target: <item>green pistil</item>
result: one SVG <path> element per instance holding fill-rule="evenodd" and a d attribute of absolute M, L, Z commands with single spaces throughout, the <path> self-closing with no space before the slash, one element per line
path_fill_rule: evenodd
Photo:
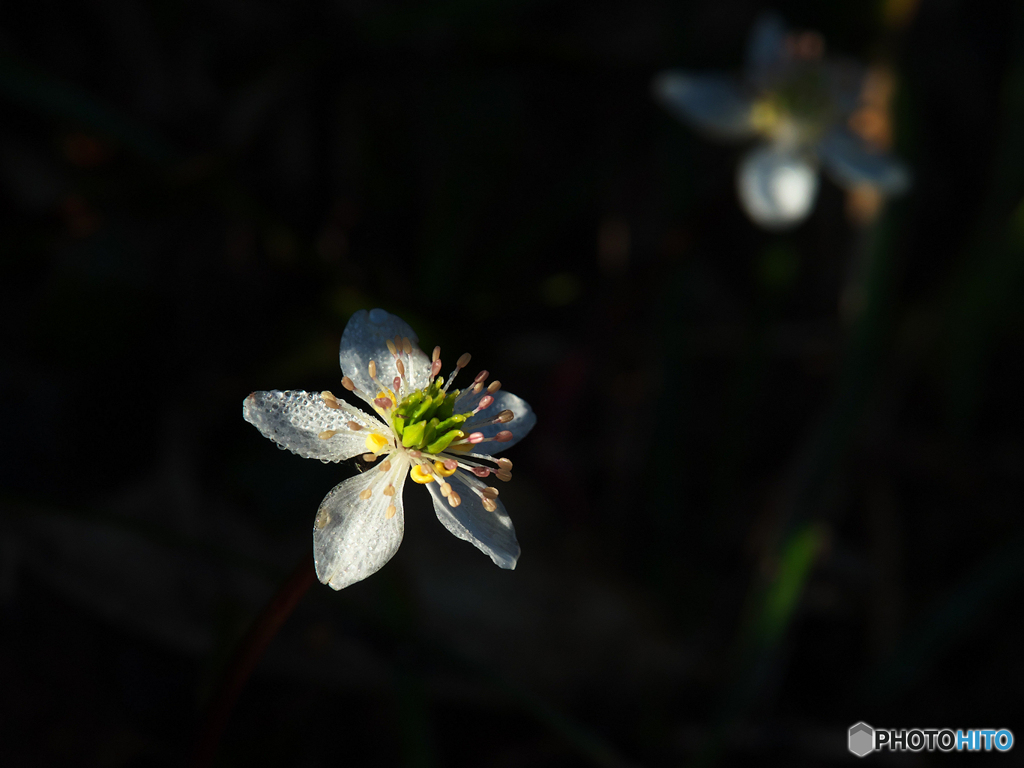
<path fill-rule="evenodd" d="M 440 379 L 435 379 L 427 388 L 410 393 L 398 404 L 391 416 L 393 429 L 406 449 L 425 450 L 429 453 L 438 453 L 446 449 L 454 440 L 466 436 L 459 428 L 473 413 L 453 414 L 455 401 L 460 394 L 457 389 L 444 394 Z"/>

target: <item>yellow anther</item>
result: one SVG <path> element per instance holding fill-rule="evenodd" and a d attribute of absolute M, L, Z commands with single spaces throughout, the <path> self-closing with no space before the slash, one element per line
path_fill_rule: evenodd
<path fill-rule="evenodd" d="M 402 348 L 406 355 L 411 355 L 412 349 L 412 343 L 408 337 L 403 337 L 401 341 L 402 343 Z"/>
<path fill-rule="evenodd" d="M 386 340 L 386 345 L 390 353 L 394 356 L 397 354 L 396 345 L 391 339 Z"/>
<path fill-rule="evenodd" d="M 383 495 L 390 497 L 395 494 L 395 490 L 394 485 L 390 484 L 383 490 Z"/>
<path fill-rule="evenodd" d="M 329 391 L 321 391 L 321 397 L 327 407 L 333 409 L 339 409 L 340 406 L 335 396 Z"/>
<path fill-rule="evenodd" d="M 319 433 L 318 437 L 323 440 L 327 440 L 337 434 L 337 430 L 326 430 Z"/>
<path fill-rule="evenodd" d="M 359 431 L 362 429 L 362 425 L 354 421 L 348 421 L 347 424 L 348 428 L 353 431 Z"/>
<path fill-rule="evenodd" d="M 443 497 L 447 497 L 452 491 L 452 487 L 449 483 L 445 482 L 440 485 L 440 491 Z"/>
<path fill-rule="evenodd" d="M 410 472 L 410 476 L 413 481 L 419 484 L 427 484 L 433 481 L 434 479 L 433 475 L 420 464 L 413 466 Z"/>
<path fill-rule="evenodd" d="M 363 500 L 367 500 L 371 497 L 372 493 L 370 489 L 365 489 L 359 494 L 359 498 Z"/>
<path fill-rule="evenodd" d="M 452 490 L 449 494 L 447 498 L 449 505 L 453 508 L 458 507 L 461 503 L 461 497 L 456 491 Z"/>
<path fill-rule="evenodd" d="M 395 505 L 388 505 L 385 515 L 386 519 L 390 519 L 395 516 L 397 510 Z"/>
<path fill-rule="evenodd" d="M 371 379 L 376 379 L 377 375 L 377 366 L 375 361 L 371 360 L 368 365 L 368 373 Z"/>
<path fill-rule="evenodd" d="M 388 439 L 378 434 L 371 434 L 366 437 L 365 445 L 367 450 L 375 454 L 379 452 L 389 445 Z"/>
<path fill-rule="evenodd" d="M 497 507 L 496 503 L 491 499 L 487 497 L 482 497 L 482 505 L 484 509 L 490 512 L 494 512 Z"/>
<path fill-rule="evenodd" d="M 482 489 L 481 492 L 483 496 L 491 499 L 496 498 L 499 494 L 498 489 L 493 487 L 488 486 L 488 487 Z"/>
<path fill-rule="evenodd" d="M 435 347 L 432 353 L 431 362 L 435 362 L 439 359 L 441 350 L 440 346 L 435 346 Z"/>
<path fill-rule="evenodd" d="M 447 469 L 442 461 L 434 461 L 433 465 L 436 473 L 442 477 L 448 477 L 455 473 L 457 466 L 450 469 Z"/>
<path fill-rule="evenodd" d="M 379 467 L 379 471 L 383 473 L 390 471 L 391 467 L 391 463 L 389 459 L 385 459 Z"/>

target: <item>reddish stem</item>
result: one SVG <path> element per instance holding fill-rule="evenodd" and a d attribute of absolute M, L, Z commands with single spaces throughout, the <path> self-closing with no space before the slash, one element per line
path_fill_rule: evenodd
<path fill-rule="evenodd" d="M 241 691 L 268 645 L 315 579 L 313 559 L 307 555 L 284 583 L 256 620 L 237 649 L 222 678 L 216 694 L 207 711 L 199 741 L 192 762 L 193 768 L 209 768 L 213 763 L 221 737 Z"/>

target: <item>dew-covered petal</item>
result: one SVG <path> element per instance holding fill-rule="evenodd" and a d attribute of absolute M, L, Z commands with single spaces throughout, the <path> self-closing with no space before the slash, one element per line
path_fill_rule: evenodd
<path fill-rule="evenodd" d="M 745 156 L 738 169 L 737 182 L 739 196 L 744 209 L 755 223 L 767 229 L 783 229 L 796 225 L 807 216 L 814 204 L 818 187 L 818 174 L 811 162 L 799 153 L 775 146 L 763 146 L 754 149 Z"/>
<path fill-rule="evenodd" d="M 275 391 L 252 392 L 243 402 L 243 418 L 278 445 L 302 457 L 319 459 L 326 462 L 340 462 L 366 451 L 365 444 L 367 435 L 373 432 L 388 436 L 391 430 L 380 421 L 343 401 L 337 400 L 338 408 L 329 408 L 320 393 L 301 391 Z M 335 431 L 334 435 L 325 440 L 319 436 L 328 431 Z M 354 422 L 362 428 L 354 431 L 348 422 Z"/>
<path fill-rule="evenodd" d="M 903 163 L 890 155 L 872 152 L 862 140 L 845 129 L 835 129 L 825 136 L 818 146 L 818 155 L 830 176 L 839 186 L 850 187 L 865 184 L 873 186 L 885 194 L 901 194 L 909 188 L 910 180 L 909 171 Z"/>
<path fill-rule="evenodd" d="M 754 134 L 751 118 L 752 103 L 735 79 L 727 75 L 711 74 L 696 75 L 676 70 L 664 72 L 655 77 L 652 88 L 655 98 L 673 115 L 713 138 L 732 140 L 741 139 Z"/>
<path fill-rule="evenodd" d="M 339 353 L 341 369 L 359 388 L 372 397 L 376 395 L 378 388 L 369 377 L 368 366 L 371 360 L 376 362 L 378 370 L 378 381 L 387 386 L 397 374 L 394 359 L 387 347 L 387 340 L 393 340 L 396 336 L 408 338 L 412 344 L 412 353 L 407 357 L 402 355 L 410 389 L 421 389 L 428 384 L 431 360 L 418 348 L 418 338 L 410 326 L 398 317 L 380 309 L 358 311 L 353 314 L 343 332 Z"/>
<path fill-rule="evenodd" d="M 405 460 L 395 459 L 390 471 L 383 472 L 376 466 L 336 486 L 324 499 L 315 518 L 313 536 L 316 574 L 321 582 L 339 590 L 363 579 L 380 569 L 398 550 L 404 534 L 404 518 L 402 492 L 409 464 Z M 384 493 L 390 484 L 395 490 L 390 496 Z M 388 509 L 393 505 L 394 509 L 389 518 Z"/>
<path fill-rule="evenodd" d="M 746 55 L 746 73 L 749 81 L 760 86 L 765 85 L 785 62 L 787 28 L 781 17 L 773 12 L 765 12 L 759 16 L 750 32 Z"/>
<path fill-rule="evenodd" d="M 474 446 L 474 451 L 481 454 L 494 455 L 516 444 L 532 429 L 536 422 L 536 416 L 527 402 L 521 398 L 504 390 L 500 390 L 492 395 L 494 402 L 469 420 L 464 428 L 468 432 L 481 432 L 486 437 L 493 437 L 500 431 L 510 431 L 513 437 L 504 443 L 494 441 L 481 443 Z M 456 412 L 460 413 L 473 410 L 485 394 L 486 390 L 479 395 L 466 395 L 456 402 Z M 473 422 L 484 421 L 495 417 L 504 410 L 512 410 L 514 417 L 512 421 L 504 424 L 499 423 L 478 427 L 473 426 Z"/>
<path fill-rule="evenodd" d="M 514 569 L 520 553 L 513 525 L 500 500 L 494 499 L 496 509 L 492 512 L 486 510 L 481 501 L 458 472 L 449 479 L 461 481 L 453 484 L 461 499 L 461 504 L 453 508 L 441 494 L 437 483 L 431 483 L 427 486 L 432 496 L 436 515 L 442 524 L 455 536 L 471 543 L 490 557 L 495 564 L 504 569 Z"/>

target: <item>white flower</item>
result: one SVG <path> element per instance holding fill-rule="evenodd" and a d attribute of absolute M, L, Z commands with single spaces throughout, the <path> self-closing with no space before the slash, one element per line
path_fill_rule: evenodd
<path fill-rule="evenodd" d="M 690 74 L 679 70 L 660 73 L 653 83 L 654 97 L 676 116 L 712 138 L 726 140 L 762 139 L 741 161 L 737 174 L 738 195 L 748 215 L 758 224 L 769 229 L 787 229 L 806 218 L 814 204 L 818 188 L 819 163 L 836 183 L 847 189 L 866 185 L 885 195 L 900 194 L 909 187 L 909 174 L 900 161 L 881 153 L 848 128 L 848 122 L 857 108 L 865 72 L 852 62 L 824 59 L 822 38 L 815 33 L 789 34 L 778 16 L 766 15 L 757 22 L 751 36 L 744 76 L 740 79 L 720 74 Z"/>
<path fill-rule="evenodd" d="M 482 370 L 462 392 L 451 387 L 457 373 L 469 363 L 470 354 L 462 354 L 447 381 L 440 377 L 440 347 L 428 358 L 417 346 L 417 336 L 405 322 L 381 309 L 355 312 L 344 330 L 339 351 L 343 386 L 365 402 L 373 416 L 326 392 L 285 391 L 253 392 L 243 402 L 243 417 L 281 447 L 307 458 L 336 463 L 362 454 L 365 461 L 378 462 L 364 472 L 336 486 L 322 502 L 314 522 L 314 558 L 319 580 L 339 590 L 378 571 L 396 552 L 405 532 L 402 493 L 407 477 L 429 488 L 438 520 L 454 535 L 473 544 L 502 568 L 514 569 L 520 552 L 513 525 L 488 478 L 510 481 L 512 462 L 492 456 L 523 438 L 537 421 L 526 401 L 505 391 Z"/>

